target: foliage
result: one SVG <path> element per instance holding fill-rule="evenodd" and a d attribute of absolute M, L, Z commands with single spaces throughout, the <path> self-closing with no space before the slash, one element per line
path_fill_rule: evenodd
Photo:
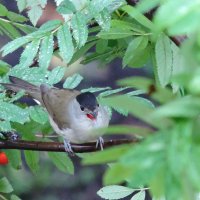
<path fill-rule="evenodd" d="M 145 191 L 141 188 L 148 185 L 151 195 L 156 199 L 169 199 L 184 200 L 195 199 L 200 191 L 199 183 L 200 173 L 199 156 L 200 158 L 199 139 L 200 89 L 200 59 L 199 55 L 200 47 L 199 16 L 200 18 L 199 1 L 176 0 L 155 0 L 155 1 L 142 0 L 134 7 L 121 0 L 82 0 L 82 1 L 56 0 L 57 12 L 64 17 L 64 21 L 52 20 L 44 23 L 38 28 L 34 27 L 37 23 L 47 2 L 46 0 L 17 0 L 17 5 L 20 12 L 28 9 L 28 18 L 18 14 L 8 11 L 4 5 L 0 4 L 0 33 L 13 39 L 1 48 L 2 55 L 5 56 L 12 53 L 19 48 L 24 47 L 17 66 L 12 67 L 4 61 L 0 61 L 0 70 L 1 82 L 8 82 L 9 75 L 18 77 L 37 85 L 44 83 L 52 85 L 63 81 L 63 87 L 73 89 L 77 87 L 84 77 L 76 73 L 64 80 L 65 68 L 58 66 L 51 71 L 47 70 L 53 55 L 60 58 L 69 66 L 82 58 L 81 63 L 85 64 L 97 60 L 104 64 L 109 63 L 118 57 L 122 63 L 122 70 L 128 68 L 141 68 L 145 66 L 152 73 L 147 77 L 137 77 L 131 76 L 118 81 L 119 88 L 113 90 L 109 87 L 101 88 L 85 88 L 81 91 L 99 92 L 98 99 L 100 103 L 126 116 L 130 114 L 144 122 L 145 127 L 139 127 L 135 125 L 127 126 L 108 127 L 107 133 L 141 133 L 142 140 L 140 144 L 124 145 L 110 149 L 81 156 L 84 164 L 110 164 L 103 177 L 104 185 L 110 185 L 99 190 L 98 195 L 106 199 L 119 199 L 138 191 L 131 199 L 144 199 Z M 0 95 L 0 131 L 18 130 L 24 140 L 38 140 L 36 133 L 41 132 L 45 135 L 51 134 L 46 112 L 39 106 L 27 106 L 18 101 L 24 94 L 23 91 L 9 96 L 0 85 L 2 91 Z M 49 153 L 48 156 L 58 169 L 63 172 L 72 174 L 74 170 L 72 162 L 67 155 L 56 153 Z M 25 156 L 26 162 L 31 170 L 35 173 L 40 169 L 40 157 L 38 153 L 26 151 Z M 20 151 L 12 150 L 8 155 L 11 165 L 16 169 L 22 168 Z M 182 34 L 186 39 L 179 48 L 171 39 L 171 38 Z M 144 14 L 153 8 L 157 9 L 151 22 Z M 25 24 L 29 17 L 33 26 Z M 127 187 L 117 186 L 117 184 L 126 183 Z M 148 95 L 148 99 L 143 96 L 138 95 Z M 147 124 L 150 128 L 145 128 Z M 137 90 L 129 92 L 133 89 Z"/>

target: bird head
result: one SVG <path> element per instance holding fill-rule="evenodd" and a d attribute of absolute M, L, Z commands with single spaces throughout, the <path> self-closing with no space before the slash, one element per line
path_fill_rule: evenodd
<path fill-rule="evenodd" d="M 96 98 L 94 94 L 89 92 L 84 92 L 86 93 L 82 93 L 78 95 L 77 95 L 76 99 L 80 106 L 80 110 L 91 120 L 95 120 L 97 118 L 99 105 Z"/>

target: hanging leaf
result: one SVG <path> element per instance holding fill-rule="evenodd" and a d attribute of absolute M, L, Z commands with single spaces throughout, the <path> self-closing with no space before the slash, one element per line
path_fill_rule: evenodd
<path fill-rule="evenodd" d="M 61 2 L 57 8 L 56 11 L 61 14 L 71 14 L 76 11 L 76 9 L 72 1 L 69 0 L 65 0 Z"/>
<path fill-rule="evenodd" d="M 82 47 L 86 42 L 87 40 L 88 34 L 88 30 L 86 20 L 84 15 L 80 13 L 78 13 L 74 15 L 71 22 L 71 25 L 73 36 L 77 44 L 78 48 Z"/>
<path fill-rule="evenodd" d="M 127 187 L 116 185 L 110 185 L 112 186 L 107 186 L 100 189 L 97 193 L 99 196 L 105 199 L 113 200 L 118 199 L 124 198 L 125 197 L 133 193 L 136 190 Z"/>
<path fill-rule="evenodd" d="M 30 8 L 32 9 L 28 10 L 27 14 L 28 12 L 28 18 L 29 16 L 30 20 L 35 27 L 39 19 L 42 15 L 42 7 L 41 9 L 40 5 L 37 5 L 32 7 Z"/>
<path fill-rule="evenodd" d="M 24 153 L 26 161 L 27 164 L 33 173 L 36 173 L 39 169 L 39 152 L 33 151 L 24 151 Z"/>
<path fill-rule="evenodd" d="M 158 39 L 155 46 L 155 53 L 157 68 L 158 78 L 161 86 L 164 87 L 168 84 L 171 78 L 172 73 L 172 69 L 173 57 L 170 42 L 171 44 L 170 38 L 162 34 Z"/>
<path fill-rule="evenodd" d="M 0 102 L 0 110 L 1 110 L 0 114 L 0 118 L 6 120 L 14 122 L 17 122 L 22 124 L 30 120 L 29 119 L 28 113 L 26 109 L 23 109 L 13 104 L 12 104 L 5 102 Z"/>
<path fill-rule="evenodd" d="M 102 10 L 99 14 L 95 16 L 95 19 L 97 22 L 102 28 L 102 29 L 106 31 L 107 29 L 108 31 L 110 27 L 111 17 L 109 12 L 106 8 Z"/>
<path fill-rule="evenodd" d="M 22 165 L 21 154 L 20 150 L 6 150 L 6 154 L 8 158 L 9 162 L 9 164 L 10 162 L 13 168 L 18 170 L 21 169 Z"/>
<path fill-rule="evenodd" d="M 33 60 L 35 57 L 38 51 L 39 46 L 40 42 L 40 40 L 34 40 L 34 41 L 28 44 L 25 49 L 21 55 L 20 60 L 20 65 L 23 69 L 23 67 L 27 67 L 32 64 Z"/>
<path fill-rule="evenodd" d="M 67 23 L 64 23 L 64 24 L 58 31 L 57 35 L 59 48 L 61 57 L 62 57 L 64 61 L 68 63 L 71 59 L 73 55 L 74 51 L 74 45 L 73 47 L 72 37 L 68 26 Z"/>
<path fill-rule="evenodd" d="M 123 58 L 123 67 L 124 67 L 130 63 L 133 58 L 137 56 L 138 52 L 142 52 L 143 48 L 144 50 L 148 43 L 148 38 L 145 36 L 141 36 L 134 38 L 130 43 L 128 46 L 128 47 Z"/>
<path fill-rule="evenodd" d="M 71 160 L 66 153 L 58 152 L 60 153 L 54 152 L 48 152 L 48 154 L 50 158 L 55 165 L 60 171 L 65 173 L 74 174 L 74 166 Z"/>
<path fill-rule="evenodd" d="M 142 190 L 141 191 L 135 194 L 131 199 L 132 200 L 145 200 L 145 192 L 146 191 Z"/>
<path fill-rule="evenodd" d="M 45 69 L 47 69 L 50 63 L 53 52 L 54 42 L 53 38 L 53 34 L 49 34 L 51 35 L 44 37 L 41 43 L 39 55 L 39 66 Z"/>
<path fill-rule="evenodd" d="M 55 68 L 49 73 L 48 78 L 48 83 L 51 85 L 55 84 L 61 81 L 63 77 L 65 72 L 65 68 L 61 66 L 59 66 Z"/>
<path fill-rule="evenodd" d="M 30 41 L 30 40 L 31 39 L 26 36 L 22 37 L 21 37 L 14 40 L 8 43 L 0 49 L 2 50 L 0 51 L 3 51 L 2 55 L 5 56 L 10 53 L 11 53 L 17 49 Z"/>
<path fill-rule="evenodd" d="M 2 178 L 0 180 L 0 192 L 5 193 L 10 193 L 14 190 L 13 189 L 11 185 L 6 177 Z"/>
<path fill-rule="evenodd" d="M 32 106 L 30 107 L 29 108 L 29 112 L 30 118 L 34 120 L 34 121 L 39 123 L 41 124 L 45 124 L 48 120 L 48 116 L 47 114 L 41 106 Z"/>
<path fill-rule="evenodd" d="M 65 81 L 63 85 L 63 87 L 69 89 L 73 89 L 78 86 L 83 79 L 83 77 L 82 76 L 78 74 L 74 74 L 73 76 L 68 77 Z"/>

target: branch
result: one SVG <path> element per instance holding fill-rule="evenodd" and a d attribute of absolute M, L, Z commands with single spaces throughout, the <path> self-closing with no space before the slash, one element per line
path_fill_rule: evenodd
<path fill-rule="evenodd" d="M 65 152 L 64 145 L 63 143 L 57 142 L 46 142 L 32 141 L 18 140 L 14 141 L 10 140 L 0 140 L 0 149 L 16 149 L 23 150 L 42 151 L 46 151 L 61 152 Z M 89 142 L 91 143 L 77 144 L 71 143 L 72 149 L 74 152 L 75 153 L 82 153 L 99 151 L 100 149 L 101 148 L 96 148 L 96 142 Z M 103 146 L 104 148 L 105 149 L 110 147 L 119 145 L 123 144 L 138 143 L 140 140 L 136 138 L 132 139 L 122 139 L 105 141 Z"/>

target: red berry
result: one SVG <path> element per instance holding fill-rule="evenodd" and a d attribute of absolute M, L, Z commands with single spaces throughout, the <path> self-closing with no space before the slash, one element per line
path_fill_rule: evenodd
<path fill-rule="evenodd" d="M 0 152 L 0 165 L 4 165 L 8 164 L 8 159 L 5 153 L 4 152 Z"/>

